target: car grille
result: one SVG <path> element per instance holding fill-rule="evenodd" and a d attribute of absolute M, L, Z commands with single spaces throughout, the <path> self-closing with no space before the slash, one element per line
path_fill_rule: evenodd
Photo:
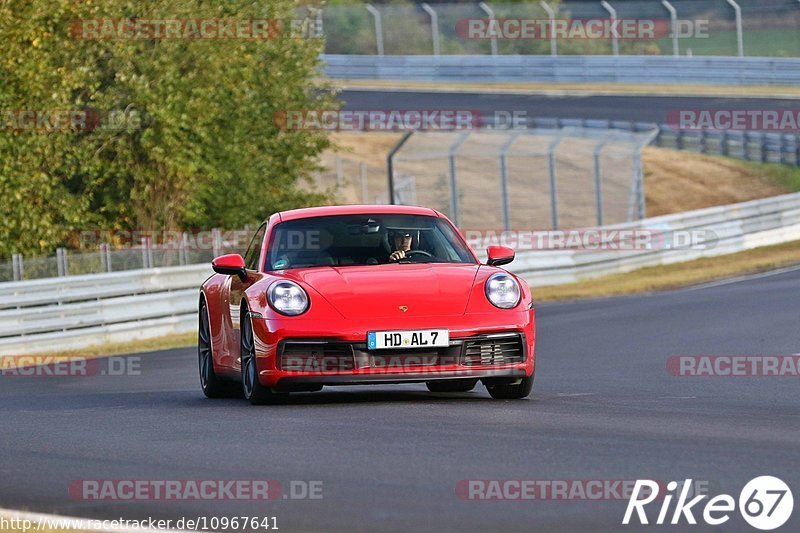
<path fill-rule="evenodd" d="M 524 349 L 521 336 L 517 334 L 505 335 L 497 334 L 499 335 L 491 335 L 481 339 L 471 340 L 466 341 L 463 355 L 462 364 L 466 366 L 489 365 L 496 365 L 518 363 L 524 361 Z"/>
<path fill-rule="evenodd" d="M 281 370 L 304 372 L 333 371 L 350 371 L 356 369 L 352 344 L 346 343 L 307 342 L 287 342 L 283 346 L 279 362 Z"/>
<path fill-rule="evenodd" d="M 449 347 L 435 349 L 421 348 L 378 350 L 368 350 L 366 344 L 331 341 L 285 341 L 279 349 L 278 368 L 288 372 L 347 372 L 362 368 L 405 369 L 458 365 L 467 366 L 486 366 L 518 363 L 526 360 L 524 336 L 518 333 L 497 333 L 458 339 L 452 339 Z"/>

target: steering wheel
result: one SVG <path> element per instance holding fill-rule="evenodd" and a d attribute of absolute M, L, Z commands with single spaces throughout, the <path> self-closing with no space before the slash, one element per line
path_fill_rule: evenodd
<path fill-rule="evenodd" d="M 422 250 L 410 250 L 405 252 L 405 258 L 408 258 L 415 255 L 422 255 L 428 257 L 432 257 L 432 254 L 426 251 Z"/>

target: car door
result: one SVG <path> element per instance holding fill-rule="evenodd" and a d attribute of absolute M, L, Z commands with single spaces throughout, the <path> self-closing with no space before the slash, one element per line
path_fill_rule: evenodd
<path fill-rule="evenodd" d="M 240 309 L 245 290 L 250 286 L 253 276 L 248 276 L 249 280 L 244 282 L 237 276 L 229 276 L 225 284 L 225 291 L 227 296 L 228 316 L 227 330 L 231 333 L 228 337 L 228 358 L 222 363 L 236 369 L 240 368 L 239 332 L 240 326 Z M 254 235 L 244 255 L 245 267 L 249 275 L 259 270 L 258 266 L 263 240 L 268 223 L 264 222 L 258 229 Z"/>

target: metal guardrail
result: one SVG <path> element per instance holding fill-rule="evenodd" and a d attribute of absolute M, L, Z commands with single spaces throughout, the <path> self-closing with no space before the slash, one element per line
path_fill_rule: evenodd
<path fill-rule="evenodd" d="M 75 349 L 106 342 L 120 342 L 195 330 L 198 287 L 210 273 L 209 265 L 196 265 L 0 284 L 0 356 Z M 680 249 L 585 251 L 576 250 L 520 251 L 509 269 L 526 278 L 533 286 L 567 283 L 602 275 L 627 272 L 640 267 L 664 264 L 735 252 L 766 245 L 800 239 L 800 193 L 676 214 L 662 216 L 606 227 L 610 229 L 652 229 L 665 234 L 680 230 L 703 230 L 717 236 L 714 247 Z"/>
<path fill-rule="evenodd" d="M 402 80 L 448 82 L 549 82 L 642 83 L 756 85 L 792 85 L 800 83 L 800 58 L 737 57 L 715 56 L 679 56 L 528 56 L 524 55 L 408 56 L 334 55 L 321 55 L 325 76 L 336 79 Z"/>
<path fill-rule="evenodd" d="M 152 269 L 5 283 L 0 284 L 0 355 L 14 355 L 45 351 L 52 352 L 83 348 L 90 345 L 108 342 L 122 342 L 196 330 L 196 315 L 199 285 L 212 273 L 209 264 Z"/>
<path fill-rule="evenodd" d="M 759 247 L 800 239 L 800 192 L 775 197 L 649 218 L 629 223 L 607 226 L 607 229 L 631 229 L 654 230 L 665 236 L 677 231 L 702 231 L 714 236 L 714 241 L 707 246 L 672 249 L 587 251 L 583 250 L 551 250 L 519 252 L 509 269 L 528 280 L 533 286 L 564 284 L 609 274 L 625 273 L 635 269 L 733 253 Z"/>

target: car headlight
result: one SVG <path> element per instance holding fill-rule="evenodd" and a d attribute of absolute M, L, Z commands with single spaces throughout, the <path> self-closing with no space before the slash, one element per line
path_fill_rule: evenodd
<path fill-rule="evenodd" d="M 495 273 L 486 280 L 485 287 L 485 292 L 488 300 L 494 305 L 499 308 L 508 309 L 515 307 L 519 302 L 521 295 L 521 290 L 519 285 L 515 279 L 510 275 L 506 273 Z"/>
<path fill-rule="evenodd" d="M 307 293 L 297 284 L 292 281 L 277 281 L 270 286 L 268 290 L 268 300 L 273 309 L 282 314 L 290 316 L 295 316 L 303 313 L 309 308 L 309 299 Z"/>

